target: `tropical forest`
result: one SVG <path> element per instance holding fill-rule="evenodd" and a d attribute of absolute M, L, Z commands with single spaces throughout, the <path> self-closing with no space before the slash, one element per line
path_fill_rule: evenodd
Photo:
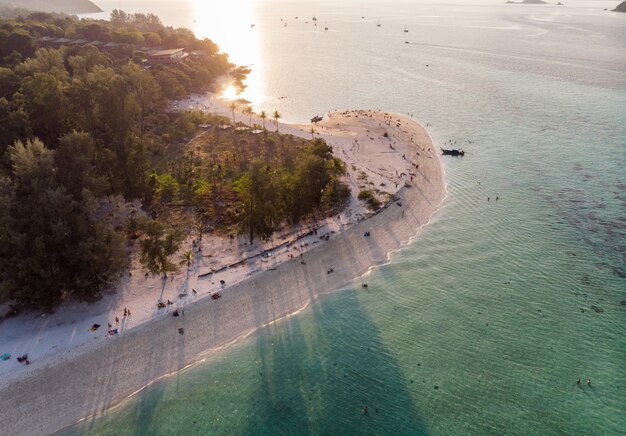
<path fill-rule="evenodd" d="M 279 133 L 278 128 L 238 123 L 233 119 L 208 113 L 175 109 L 174 101 L 192 94 L 213 91 L 219 78 L 228 77 L 242 88 L 248 69 L 233 64 L 210 39 L 197 39 L 190 30 L 167 27 L 153 14 L 128 14 L 116 9 L 109 20 L 88 20 L 60 14 L 35 13 L 0 19 L 0 272 L 0 302 L 11 302 L 14 313 L 31 308 L 52 310 L 66 300 L 95 301 L 125 272 L 134 253 L 138 253 L 144 267 L 153 274 L 167 274 L 178 266 L 172 259 L 185 237 L 210 232 L 245 235 L 248 240 L 269 238 L 279 226 L 332 213 L 349 197 L 349 189 L 340 180 L 345 171 L 344 163 L 332 155 L 332 149 L 320 138 L 305 139 Z M 150 65 L 145 62 L 151 49 L 164 50 L 180 48 L 191 55 L 175 65 Z"/>

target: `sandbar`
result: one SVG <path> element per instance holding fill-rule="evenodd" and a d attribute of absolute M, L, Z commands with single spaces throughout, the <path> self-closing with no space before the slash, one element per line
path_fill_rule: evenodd
<path fill-rule="evenodd" d="M 359 173 L 366 172 L 369 185 L 394 196 L 387 206 L 376 213 L 367 213 L 363 205 L 353 199 L 347 210 L 335 220 L 328 240 L 320 241 L 321 229 L 304 242 L 299 239 L 297 249 L 287 246 L 278 250 L 271 265 L 261 266 L 260 270 L 242 275 L 231 285 L 231 277 L 219 300 L 212 300 L 207 294 L 184 306 L 184 316 L 151 316 L 111 340 L 102 340 L 36 367 L 21 376 L 0 384 L 0 420 L 4 434 L 48 434 L 86 418 L 86 422 L 159 378 L 176 372 L 249 335 L 261 326 L 291 315 L 321 296 L 348 286 L 357 286 L 363 275 L 373 266 L 387 262 L 391 253 L 410 241 L 431 218 L 445 198 L 446 190 L 441 162 L 426 130 L 409 117 L 387 112 L 355 110 L 325 114 L 324 120 L 312 127 L 280 124 L 280 132 L 324 138 L 347 164 L 353 191 L 359 189 Z M 194 283 L 201 283 L 201 269 L 194 271 Z M 370 288 L 363 288 L 362 292 L 376 292 Z M 332 274 L 326 273 L 331 265 L 334 270 Z"/>

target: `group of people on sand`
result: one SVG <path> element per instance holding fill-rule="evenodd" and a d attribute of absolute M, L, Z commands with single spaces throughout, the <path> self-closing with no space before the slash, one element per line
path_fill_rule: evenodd
<path fill-rule="evenodd" d="M 113 326 L 109 321 L 108 326 L 108 333 L 110 336 L 114 335 L 118 333 L 118 328 L 112 329 Z M 126 318 L 127 316 L 131 316 L 131 312 L 128 308 L 124 307 L 123 313 L 123 317 Z M 118 325 L 120 321 L 120 318 L 116 316 L 115 319 L 115 324 Z"/>
<path fill-rule="evenodd" d="M 159 309 L 164 308 L 166 307 L 175 304 L 170 300 L 168 299 L 166 303 L 159 301 L 157 304 L 157 308 Z"/>
<path fill-rule="evenodd" d="M 26 365 L 27 365 L 31 364 L 28 358 L 28 354 L 23 354 L 25 355 L 19 356 L 17 357 L 17 361 Z M 1 356 L 0 355 L 0 360 L 5 361 L 7 361 L 11 359 L 11 355 L 8 353 L 6 353 Z"/>

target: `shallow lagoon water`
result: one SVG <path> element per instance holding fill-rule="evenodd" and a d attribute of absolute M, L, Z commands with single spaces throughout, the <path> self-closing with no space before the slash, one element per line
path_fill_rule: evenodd
<path fill-rule="evenodd" d="M 63 434 L 465 434 L 620 434 L 626 426 L 626 311 L 626 188 L 626 19 L 601 11 L 606 2 L 571 2 L 565 7 L 482 4 L 344 3 L 339 6 L 306 1 L 289 3 L 258 1 L 254 34 L 246 41 L 258 48 L 263 63 L 255 66 L 256 109 L 280 110 L 288 121 L 302 121 L 333 108 L 376 108 L 413 115 L 427 124 L 437 147 L 449 140 L 468 151 L 463 159 L 443 159 L 450 194 L 431 224 L 415 240 L 370 274 L 366 291 L 357 285 L 323 298 L 296 315 L 272 325 L 199 364 L 150 386 L 99 417 L 65 430 Z M 327 32 L 293 19 L 314 14 L 330 27 Z M 287 28 L 280 24 L 280 17 L 291 17 Z"/>

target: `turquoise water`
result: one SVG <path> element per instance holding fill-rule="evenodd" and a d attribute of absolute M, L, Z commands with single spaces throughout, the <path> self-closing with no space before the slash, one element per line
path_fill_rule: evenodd
<path fill-rule="evenodd" d="M 288 120 L 300 121 L 331 108 L 371 107 L 412 114 L 429 124 L 437 146 L 453 139 L 469 153 L 462 159 L 444 159 L 449 196 L 430 226 L 409 246 L 371 273 L 368 290 L 355 287 L 327 296 L 295 316 L 271 326 L 202 363 L 155 384 L 107 412 L 104 417 L 81 423 L 63 433 L 84 434 L 624 434 L 626 419 L 626 307 L 626 191 L 626 18 L 604 13 L 605 2 L 568 2 L 567 10 L 548 5 L 514 9 L 500 5 L 385 3 L 343 3 L 339 6 L 305 1 L 267 5 L 257 1 L 255 38 L 264 60 L 261 71 L 263 94 L 256 107 L 281 110 Z M 287 31 L 278 24 L 280 16 L 313 15 L 329 25 L 329 34 L 291 21 Z M 362 14 L 381 18 L 381 30 L 360 20 Z M 406 22 L 410 33 L 401 32 Z"/>

